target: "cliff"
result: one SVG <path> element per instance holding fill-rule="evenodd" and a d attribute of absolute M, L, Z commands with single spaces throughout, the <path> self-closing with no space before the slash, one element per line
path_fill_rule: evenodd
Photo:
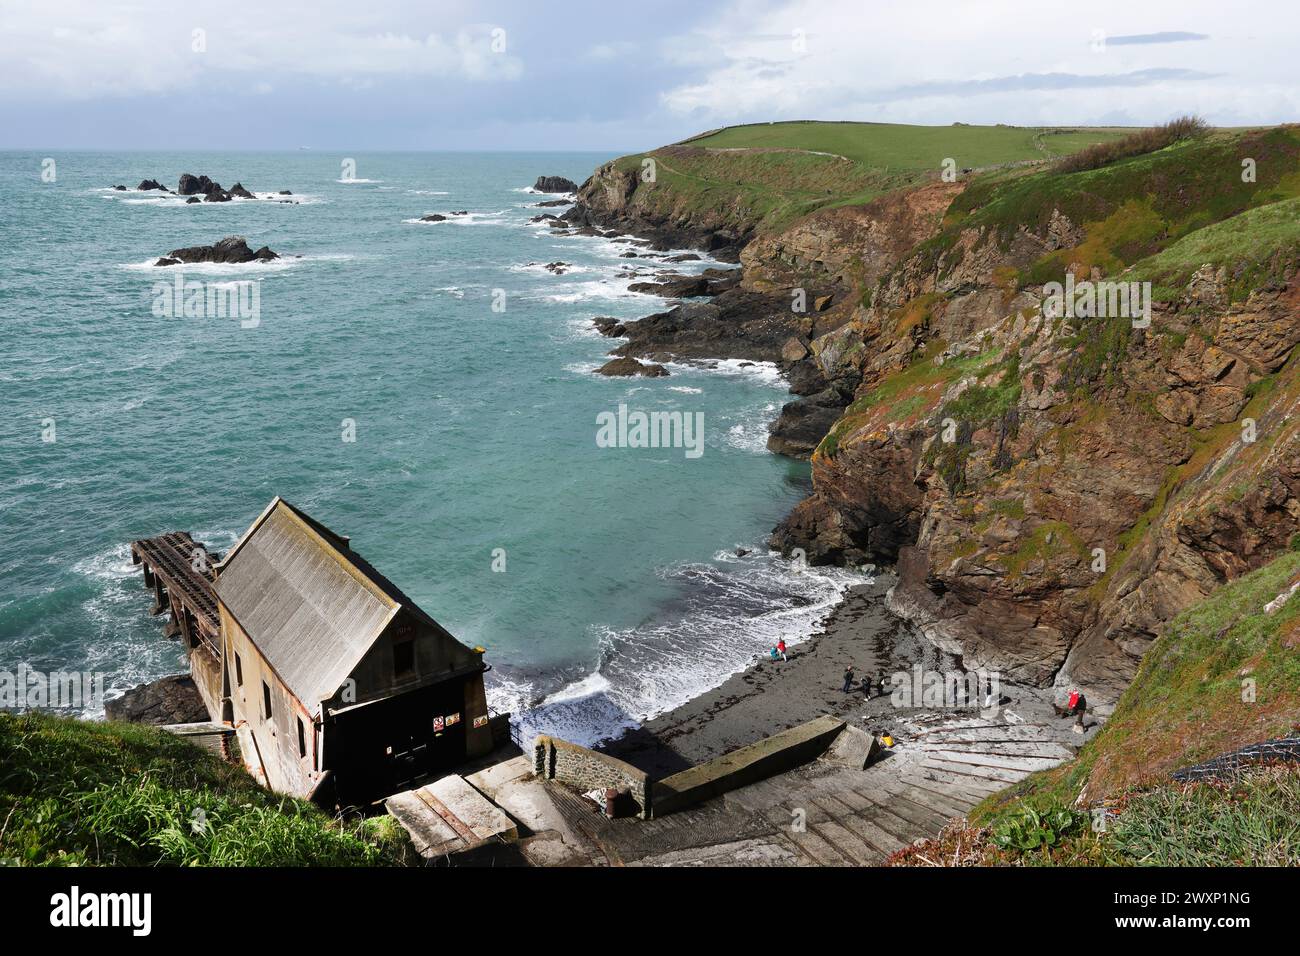
<path fill-rule="evenodd" d="M 890 604 L 966 664 L 1037 685 L 1083 686 L 1093 704 L 1109 710 L 1166 624 L 1194 602 L 1282 553 L 1300 531 L 1300 438 L 1297 434 L 1300 234 L 1300 132 L 1295 127 L 1186 135 L 1164 148 L 1064 166 L 1019 155 L 1000 139 L 974 140 L 978 127 L 942 132 L 998 154 L 1003 162 L 970 165 L 951 183 L 918 161 L 877 168 L 861 157 L 902 149 L 897 128 L 862 126 L 862 156 L 821 155 L 792 166 L 791 146 L 741 146 L 771 128 L 731 130 L 604 166 L 581 189 L 577 217 L 655 235 L 662 243 L 735 251 L 744 269 L 740 287 L 692 310 L 696 337 L 731 329 L 714 343 L 746 339 L 743 325 L 761 315 L 764 346 L 753 357 L 780 359 L 798 396 L 776 424 L 770 448 L 811 457 L 814 492 L 774 531 L 773 545 L 817 563 L 897 562 L 900 579 Z M 1069 274 L 1079 281 L 1151 282 L 1150 324 L 1125 316 L 1061 316 L 1043 308 L 1046 291 Z M 636 354 L 672 353 L 672 340 L 626 322 Z M 816 124 L 777 124 L 790 139 L 821 136 Z M 680 332 L 683 309 L 654 318 Z M 648 183 L 636 172 L 656 156 L 657 180 Z"/>

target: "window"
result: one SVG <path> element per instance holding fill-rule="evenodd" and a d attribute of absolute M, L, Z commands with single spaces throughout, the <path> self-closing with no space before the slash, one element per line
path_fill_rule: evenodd
<path fill-rule="evenodd" d="M 267 682 L 263 681 L 263 689 L 264 719 L 271 720 L 273 715 L 271 696 L 271 691 Z"/>
<path fill-rule="evenodd" d="M 234 655 L 237 686 L 242 688 L 243 684 L 242 661 L 237 652 Z"/>
<path fill-rule="evenodd" d="M 393 644 L 394 670 L 395 677 L 399 678 L 411 675 L 415 668 L 414 651 L 414 642 L 408 639 Z"/>
<path fill-rule="evenodd" d="M 301 717 L 297 717 L 297 722 L 298 744 L 299 748 L 300 758 L 307 756 L 307 750 L 305 732 L 305 728 Z"/>

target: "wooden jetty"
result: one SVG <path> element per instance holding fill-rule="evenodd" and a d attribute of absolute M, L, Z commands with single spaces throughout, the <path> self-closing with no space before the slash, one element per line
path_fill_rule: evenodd
<path fill-rule="evenodd" d="M 153 590 L 154 602 L 151 612 L 156 615 L 171 612 L 165 634 L 170 637 L 179 637 L 186 646 L 197 688 L 213 717 L 221 717 L 220 684 L 216 678 L 221 672 L 222 641 L 215 589 L 215 564 L 220 559 L 187 532 L 174 532 L 133 541 L 131 547 L 132 563 L 142 566 L 145 584 Z"/>

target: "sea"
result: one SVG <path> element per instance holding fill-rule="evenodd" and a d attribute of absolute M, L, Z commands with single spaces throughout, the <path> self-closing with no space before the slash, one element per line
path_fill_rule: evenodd
<path fill-rule="evenodd" d="M 789 395 L 774 365 L 724 360 L 702 365 L 669 364 L 669 377 L 624 379 L 593 374 L 616 343 L 594 332 L 592 317 L 640 318 L 673 304 L 629 289 L 619 271 L 657 261 L 621 258 L 633 246 L 610 238 L 558 237 L 534 216 L 549 212 L 531 186 L 540 174 L 582 180 L 614 153 L 401 153 L 340 155 L 305 150 L 282 153 L 0 152 L 0 669 L 102 673 L 108 697 L 185 667 L 180 645 L 165 638 L 128 547 L 133 539 L 181 529 L 224 552 L 277 494 L 332 528 L 464 643 L 486 648 L 490 704 L 515 715 L 527 733 L 548 732 L 588 745 L 610 737 L 718 685 L 777 643 L 803 641 L 860 575 L 853 571 L 802 567 L 768 551 L 766 534 L 809 489 L 808 466 L 767 452 L 767 430 Z M 601 420 L 624 406 L 627 413 L 678 412 L 704 424 L 698 450 L 598 443 Z M 282 256 L 264 264 L 156 267 L 161 254 L 235 235 Z M 134 187 L 145 178 L 173 187 L 185 172 L 250 189 L 260 199 L 198 204 Z M 671 267 L 687 272 L 718 265 L 705 258 Z M 419 222 L 420 216 L 463 212 L 440 223 Z"/>

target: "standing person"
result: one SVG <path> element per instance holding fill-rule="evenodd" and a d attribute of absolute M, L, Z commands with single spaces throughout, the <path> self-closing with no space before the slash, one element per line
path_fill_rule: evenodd
<path fill-rule="evenodd" d="M 852 664 L 848 664 L 844 673 L 844 678 L 842 691 L 845 693 L 849 693 L 851 691 L 854 678 L 854 669 Z"/>
<path fill-rule="evenodd" d="M 786 644 L 783 638 L 778 641 L 776 647 L 782 660 L 788 662 L 788 658 L 786 652 Z"/>
<path fill-rule="evenodd" d="M 886 678 L 885 674 L 882 670 L 878 675 L 877 684 L 878 684 L 881 696 L 885 696 L 888 693 L 886 689 Z"/>
<path fill-rule="evenodd" d="M 862 678 L 861 685 L 861 689 L 863 692 L 866 700 L 870 700 L 872 695 L 872 683 L 870 675 L 868 674 Z"/>

